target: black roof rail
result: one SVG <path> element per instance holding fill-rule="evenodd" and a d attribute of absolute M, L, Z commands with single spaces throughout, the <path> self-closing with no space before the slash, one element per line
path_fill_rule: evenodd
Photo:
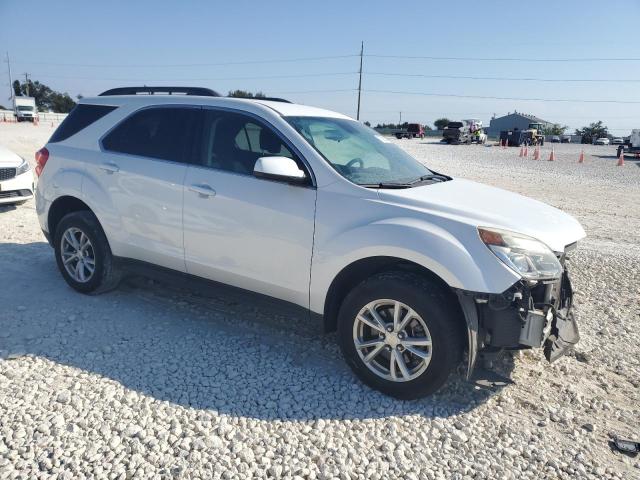
<path fill-rule="evenodd" d="M 290 101 L 282 98 L 274 97 L 253 97 L 252 100 L 258 100 L 269 101 L 287 103 L 293 103 Z"/>
<path fill-rule="evenodd" d="M 160 87 L 141 86 L 143 87 L 122 87 L 110 89 L 99 94 L 99 96 L 129 95 L 146 94 L 150 95 L 157 94 L 169 94 L 167 95 L 178 94 L 200 96 L 220 97 L 220 95 L 213 90 L 201 87 L 166 87 L 168 86 Z"/>

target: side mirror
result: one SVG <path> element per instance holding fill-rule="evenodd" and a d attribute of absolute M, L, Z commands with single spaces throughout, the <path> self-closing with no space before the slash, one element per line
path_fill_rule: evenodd
<path fill-rule="evenodd" d="M 259 178 L 262 178 L 300 184 L 306 182 L 307 178 L 304 172 L 300 169 L 295 161 L 290 158 L 282 156 L 259 157 L 254 166 L 254 175 Z"/>

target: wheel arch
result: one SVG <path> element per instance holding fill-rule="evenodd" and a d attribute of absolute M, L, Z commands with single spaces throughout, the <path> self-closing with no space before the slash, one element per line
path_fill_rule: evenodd
<path fill-rule="evenodd" d="M 47 226 L 49 230 L 49 234 L 51 238 L 55 238 L 55 233 L 57 226 L 62 218 L 68 214 L 77 211 L 89 211 L 94 213 L 92 210 L 85 202 L 78 198 L 70 195 L 65 195 L 55 199 L 49 208 L 47 216 Z"/>
<path fill-rule="evenodd" d="M 428 279 L 440 288 L 447 297 L 459 314 L 461 331 L 466 338 L 466 323 L 460 303 L 453 289 L 439 276 L 429 269 L 412 261 L 397 257 L 389 256 L 373 256 L 357 260 L 344 267 L 335 277 L 330 285 L 325 298 L 323 314 L 323 324 L 325 332 L 331 332 L 336 330 L 338 312 L 345 297 L 356 285 L 375 274 L 391 270 L 410 272 Z"/>

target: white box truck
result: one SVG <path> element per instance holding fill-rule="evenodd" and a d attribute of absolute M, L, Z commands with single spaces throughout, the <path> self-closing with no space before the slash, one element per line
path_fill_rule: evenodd
<path fill-rule="evenodd" d="M 617 151 L 618 158 L 623 151 L 625 155 L 635 155 L 636 157 L 640 157 L 640 129 L 633 129 L 630 135 L 624 145 L 619 145 Z"/>
<path fill-rule="evenodd" d="M 38 114 L 34 97 L 20 96 L 14 96 L 14 100 L 13 104 L 14 114 L 18 122 L 25 121 L 30 121 L 32 122 L 38 120 Z"/>

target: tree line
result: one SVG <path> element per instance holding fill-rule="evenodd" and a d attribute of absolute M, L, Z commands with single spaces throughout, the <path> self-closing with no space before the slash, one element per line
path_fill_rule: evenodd
<path fill-rule="evenodd" d="M 15 80 L 12 84 L 15 96 L 27 96 L 34 97 L 38 111 L 51 111 L 57 113 L 68 113 L 77 103 L 66 93 L 57 92 L 41 82 L 29 80 L 28 82 L 22 82 Z M 82 98 L 79 94 L 77 98 Z"/>

